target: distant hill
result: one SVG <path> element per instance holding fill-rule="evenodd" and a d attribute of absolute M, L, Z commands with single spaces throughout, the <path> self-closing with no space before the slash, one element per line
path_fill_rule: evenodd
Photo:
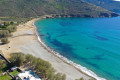
<path fill-rule="evenodd" d="M 53 14 L 68 15 L 80 17 L 111 17 L 118 16 L 118 15 L 114 13 L 99 7 L 83 1 L 79 0 L 0 0 L 0 16 L 8 16 L 25 17 L 35 17 L 48 14 Z"/>
<path fill-rule="evenodd" d="M 108 0 L 83 0 L 88 2 L 94 4 L 98 6 L 100 6 L 111 11 L 118 12 L 120 12 L 120 1 Z"/>

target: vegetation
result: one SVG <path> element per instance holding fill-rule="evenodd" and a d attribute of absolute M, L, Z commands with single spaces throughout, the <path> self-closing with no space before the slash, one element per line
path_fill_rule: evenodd
<path fill-rule="evenodd" d="M 8 38 L 2 38 L 1 41 L 4 45 L 5 44 L 9 43 Z"/>
<path fill-rule="evenodd" d="M 39 58 L 33 57 L 35 56 L 29 55 L 30 54 L 25 55 L 21 53 L 14 53 L 13 55 L 12 53 L 10 60 L 12 63 L 13 64 L 19 66 L 25 65 L 26 64 L 32 67 L 32 68 L 41 78 L 49 80 L 65 80 L 66 78 L 65 74 L 58 73 L 56 74 L 54 69 L 53 69 L 51 64 L 50 63 Z"/>
<path fill-rule="evenodd" d="M 85 80 L 83 77 L 79 79 L 75 79 L 78 80 Z M 94 79 L 88 79 L 91 80 L 96 80 Z"/>
<path fill-rule="evenodd" d="M 14 76 L 18 74 L 20 73 L 16 70 L 10 73 L 13 77 Z"/>
<path fill-rule="evenodd" d="M 81 79 L 75 79 L 78 80 L 84 80 L 84 78 L 79 78 Z"/>
<path fill-rule="evenodd" d="M 7 69 L 8 69 L 6 64 L 1 58 L 0 60 L 0 80 L 11 80 L 11 77 L 10 77 L 6 74 L 2 76 L 1 75 L 4 71 L 5 73 Z"/>
<path fill-rule="evenodd" d="M 16 31 L 17 27 L 15 26 L 18 25 L 13 23 L 15 22 L 10 21 L 12 22 L 4 22 L 0 24 L 0 38 L 2 38 L 1 41 L 4 45 L 5 44 L 9 43 L 8 38 L 10 35 L 11 37 L 11 32 L 12 32 Z"/>
<path fill-rule="evenodd" d="M 1 80 L 12 80 L 10 76 L 6 74 L 6 75 L 1 76 L 0 79 Z"/>
<path fill-rule="evenodd" d="M 0 24 L 4 22 L 9 22 L 18 23 L 15 25 L 19 25 L 18 24 L 27 22 L 32 19 L 34 18 L 28 17 L 30 18 L 18 17 L 14 17 L 16 16 L 12 17 L 11 16 L 9 17 L 0 17 Z M 14 25 L 14 24 L 13 23 L 13 25 Z"/>
<path fill-rule="evenodd" d="M 0 38 L 8 37 L 10 33 L 9 32 L 8 30 L 0 30 Z"/>
<path fill-rule="evenodd" d="M 25 62 L 25 58 L 24 54 L 13 54 L 11 58 L 10 59 L 11 63 L 15 65 L 16 66 L 21 67 L 19 66 L 23 65 L 24 60 Z"/>
<path fill-rule="evenodd" d="M 16 27 L 17 23 L 10 21 L 12 22 L 4 22 L 0 24 L 0 30 L 8 30 L 9 32 L 10 33 L 16 31 Z"/>
<path fill-rule="evenodd" d="M 0 74 L 6 71 L 7 70 L 7 66 L 5 62 L 1 60 L 0 61 Z"/>
<path fill-rule="evenodd" d="M 11 66 L 8 66 L 6 62 L 0 58 L 0 80 L 15 80 L 13 79 L 6 73 L 8 69 L 9 71 L 10 67 Z M 15 75 L 19 73 L 18 71 L 14 71 L 10 73 L 10 74 L 14 76 Z"/>
<path fill-rule="evenodd" d="M 17 25 L 21 23 L 24 23 L 32 19 L 33 18 L 24 18 L 20 17 L 22 18 L 18 17 L 0 17 L 0 40 L 1 38 L 3 42 L 3 44 L 10 42 L 8 41 L 8 37 L 12 36 L 12 34 L 11 33 L 16 31 L 17 29 Z M 1 1 L 0 0 L 0 2 L 1 2 Z M 4 39 L 2 39 L 2 38 L 3 38 Z M 5 40 L 5 43 L 4 42 Z"/>
<path fill-rule="evenodd" d="M 13 54 L 11 58 L 10 59 L 11 63 L 14 64 L 14 65 L 19 67 L 22 66 L 24 61 L 25 61 L 25 57 L 24 54 Z"/>
<path fill-rule="evenodd" d="M 118 15 L 109 11 L 99 7 L 83 1 L 84 0 L 15 0 L 17 1 L 11 0 L 0 0 L 0 16 L 7 16 L 12 17 L 10 16 L 19 17 L 37 17 L 42 15 L 51 14 L 69 15 L 73 16 L 74 14 L 74 16 L 83 17 L 107 17 L 116 16 Z"/>

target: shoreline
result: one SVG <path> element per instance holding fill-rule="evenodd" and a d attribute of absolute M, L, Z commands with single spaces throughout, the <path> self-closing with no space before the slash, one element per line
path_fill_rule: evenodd
<path fill-rule="evenodd" d="M 72 66 L 79 71 L 84 74 L 94 79 L 99 80 L 106 80 L 106 79 L 98 76 L 92 71 L 88 69 L 85 67 L 81 66 L 81 65 L 74 62 L 61 55 L 61 54 L 55 51 L 46 45 L 42 40 L 38 34 L 36 24 L 35 26 L 35 22 L 39 20 L 44 19 L 44 18 L 44 17 L 37 20 L 33 23 L 33 25 L 35 28 L 35 33 L 38 39 L 38 40 L 43 47 L 48 51 L 53 54 L 57 57 L 59 58 L 66 63 Z M 52 18 L 54 17 L 49 17 Z M 46 19 L 47 19 L 47 18 L 46 17 Z"/>
<path fill-rule="evenodd" d="M 85 67 L 83 67 L 80 69 L 81 66 L 75 63 L 74 63 L 68 59 L 60 55 L 59 53 L 55 52 L 45 45 L 44 43 L 38 35 L 38 33 L 36 29 L 36 26 L 33 24 L 38 20 L 47 18 L 44 16 L 39 17 L 41 18 L 36 18 L 29 21 L 23 24 L 21 24 L 17 26 L 18 28 L 16 32 L 12 33 L 13 35 L 14 36 L 10 37 L 9 38 L 10 43 L 4 45 L 0 45 L 0 50 L 2 50 L 4 54 L 5 57 L 9 58 L 10 54 L 14 53 L 18 53 L 21 52 L 25 54 L 32 54 L 34 56 L 38 57 L 42 59 L 50 62 L 52 66 L 56 71 L 56 72 L 60 72 L 61 73 L 66 74 L 66 80 L 73 80 L 78 79 L 82 77 L 86 80 L 92 79 L 95 80 L 95 78 L 87 74 L 85 70 L 85 72 L 83 71 Z M 100 80 L 104 80 L 102 79 L 97 79 Z M 48 14 L 47 17 L 49 16 Z"/>

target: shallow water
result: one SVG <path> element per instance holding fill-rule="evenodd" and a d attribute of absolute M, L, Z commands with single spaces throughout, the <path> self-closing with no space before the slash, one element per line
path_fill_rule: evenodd
<path fill-rule="evenodd" d="M 45 43 L 48 46 L 56 51 L 58 51 L 62 55 L 75 62 L 91 70 L 97 74 L 99 76 L 107 79 L 108 80 L 120 80 L 120 17 L 115 17 L 117 18 L 64 18 L 46 19 L 40 20 L 35 23 L 36 27 L 37 25 L 37 30 L 40 35 L 39 35 Z"/>

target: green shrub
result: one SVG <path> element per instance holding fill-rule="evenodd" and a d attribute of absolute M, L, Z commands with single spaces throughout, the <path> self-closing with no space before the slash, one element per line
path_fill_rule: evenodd
<path fill-rule="evenodd" d="M 10 34 L 8 30 L 0 30 L 0 38 L 6 37 L 10 35 L 8 34 Z"/>
<path fill-rule="evenodd" d="M 11 32 L 15 32 L 17 29 L 17 24 L 14 24 L 14 22 L 4 22 L 3 24 L 5 25 L 0 25 L 0 38 L 2 38 L 6 37 L 11 36 Z"/>
<path fill-rule="evenodd" d="M 11 33 L 11 32 L 15 32 L 17 29 L 17 27 L 15 26 L 10 26 L 6 29 Z"/>
<path fill-rule="evenodd" d="M 6 71 L 7 67 L 6 63 L 2 60 L 0 60 L 0 73 L 4 73 L 2 72 Z"/>
<path fill-rule="evenodd" d="M 11 21 L 10 24 L 13 25 L 14 23 L 15 22 Z"/>
<path fill-rule="evenodd" d="M 19 67 L 22 66 L 25 59 L 25 56 L 23 54 L 19 53 L 13 53 L 10 59 L 11 63 L 14 65 Z"/>
<path fill-rule="evenodd" d="M 2 44 L 6 44 L 10 42 L 8 39 L 9 38 L 2 38 L 1 40 Z"/>

